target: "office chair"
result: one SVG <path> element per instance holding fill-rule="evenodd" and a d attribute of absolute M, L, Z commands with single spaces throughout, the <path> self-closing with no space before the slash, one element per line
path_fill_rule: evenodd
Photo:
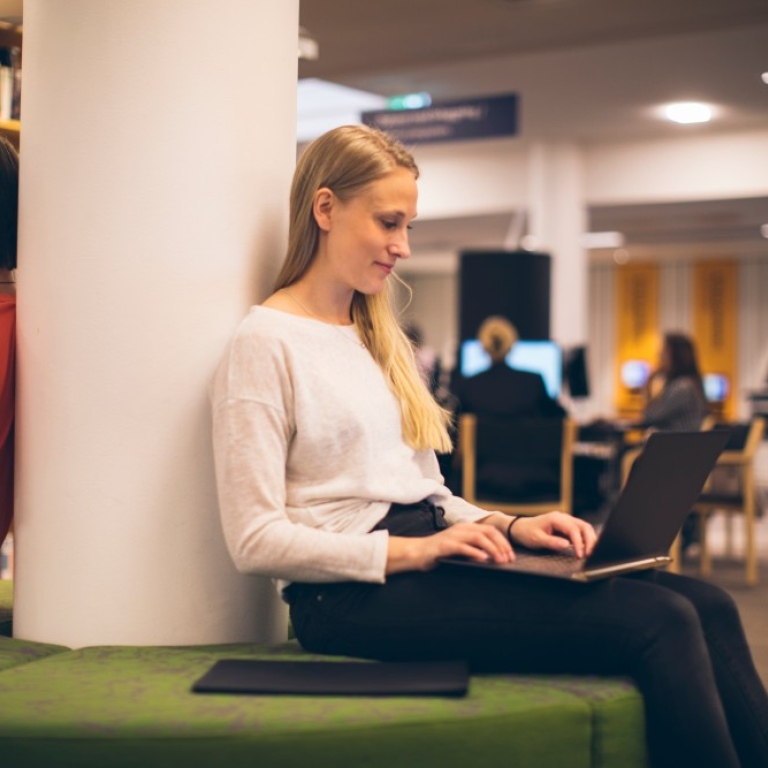
<path fill-rule="evenodd" d="M 693 510 L 699 517 L 700 548 L 699 571 L 701 576 L 709 576 L 712 572 L 712 562 L 707 535 L 707 524 L 715 512 L 723 512 L 727 517 L 726 531 L 727 551 L 731 551 L 731 518 L 737 514 L 743 515 L 744 527 L 745 582 L 750 587 L 758 584 L 758 570 L 756 532 L 756 509 L 755 456 L 765 431 L 765 421 L 761 418 L 755 418 L 749 421 L 718 425 L 714 428 L 723 428 L 731 430 L 731 436 Z M 717 479 L 723 470 L 731 472 L 736 480 L 734 488 L 718 487 Z"/>
<path fill-rule="evenodd" d="M 573 448 L 576 432 L 576 424 L 571 418 L 521 417 L 507 418 L 464 413 L 459 420 L 459 436 L 462 461 L 463 495 L 466 500 L 484 509 L 518 515 L 536 515 L 557 509 L 568 514 L 572 513 L 572 498 Z"/>

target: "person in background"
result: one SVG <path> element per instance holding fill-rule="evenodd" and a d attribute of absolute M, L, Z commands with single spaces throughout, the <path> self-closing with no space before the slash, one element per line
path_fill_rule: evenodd
<path fill-rule="evenodd" d="M 456 420 L 464 413 L 508 419 L 526 418 L 563 419 L 567 412 L 557 400 L 549 395 L 543 377 L 539 373 L 510 367 L 506 360 L 518 339 L 517 329 L 506 317 L 495 315 L 486 318 L 479 327 L 477 338 L 491 361 L 490 367 L 472 376 L 458 379 L 456 386 Z M 535 459 L 516 461 L 513 466 L 507 462 L 488 459 L 477 470 L 477 490 L 486 497 L 531 500 L 550 497 L 559 493 L 560 469 L 558 462 Z M 458 447 L 451 461 L 447 482 L 456 493 L 461 491 L 463 457 Z"/>
<path fill-rule="evenodd" d="M 490 414 L 502 416 L 552 417 L 564 418 L 567 412 L 558 401 L 550 396 L 541 375 L 535 372 L 513 369 L 505 361 L 518 338 L 516 328 L 503 316 L 490 316 L 481 325 L 478 332 L 478 339 L 491 360 L 491 365 L 488 369 L 470 377 L 458 379 L 454 393 L 458 402 L 458 412 Z"/>
<path fill-rule="evenodd" d="M 702 378 L 699 370 L 694 342 L 683 333 L 665 333 L 661 348 L 658 369 L 648 380 L 654 382 L 654 390 L 651 392 L 638 426 L 642 428 L 651 428 L 663 430 L 698 430 L 710 410 L 705 397 Z"/>
<path fill-rule="evenodd" d="M 0 135 L 0 546 L 5 539 L 12 525 L 14 497 L 14 449 L 15 393 L 16 304 L 14 272 L 16 268 L 18 204 L 18 185 L 19 157 L 13 145 Z"/>
<path fill-rule="evenodd" d="M 514 546 L 588 554 L 597 538 L 589 523 L 556 511 L 532 517 L 514 517 L 477 508 L 444 487 L 434 452 L 449 449 L 448 416 L 422 383 L 409 342 L 390 305 L 389 289 L 398 263 L 410 256 L 408 230 L 417 212 L 417 164 L 401 143 L 367 126 L 338 127 L 311 142 L 299 157 L 292 184 L 287 255 L 271 296 L 250 311 L 236 330 L 212 381 L 213 452 L 223 532 L 233 562 L 241 572 L 271 577 L 287 604 L 297 641 L 309 652 L 382 660 L 463 659 L 477 672 L 631 675 L 643 693 L 650 758 L 654 768 L 764 768 L 768 763 L 768 696 L 756 671 L 735 603 L 725 591 L 703 581 L 661 571 L 582 584 L 440 565 L 441 557 L 454 555 L 506 564 L 514 558 Z"/>

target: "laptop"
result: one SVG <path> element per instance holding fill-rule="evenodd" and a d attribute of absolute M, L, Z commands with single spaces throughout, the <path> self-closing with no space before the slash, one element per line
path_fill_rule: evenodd
<path fill-rule="evenodd" d="M 441 563 L 450 566 L 482 568 L 514 573 L 523 573 L 585 582 L 629 572 L 665 566 L 671 562 L 669 550 L 728 440 L 728 430 L 689 432 L 654 432 L 649 435 L 642 451 L 633 464 L 623 488 L 600 530 L 597 542 L 591 554 L 585 558 L 578 558 L 570 551 L 554 553 L 544 550 L 529 550 L 515 546 L 516 560 L 508 564 L 473 560 L 457 556 L 442 558 Z"/>
<path fill-rule="evenodd" d="M 469 670 L 465 661 L 371 662 L 335 660 L 297 661 L 274 659 L 233 658 L 218 660 L 204 675 L 193 683 L 192 692 L 199 693 L 314 695 L 373 696 L 465 696 L 469 686 Z"/>

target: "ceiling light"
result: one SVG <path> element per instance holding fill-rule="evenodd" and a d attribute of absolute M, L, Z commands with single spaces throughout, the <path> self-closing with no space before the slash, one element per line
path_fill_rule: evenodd
<path fill-rule="evenodd" d="M 628 263 L 630 259 L 630 254 L 628 250 L 623 248 L 620 248 L 615 250 L 613 254 L 613 258 L 614 262 L 618 265 L 623 265 Z"/>
<path fill-rule="evenodd" d="M 667 105 L 664 109 L 664 114 L 666 118 L 672 121 L 683 124 L 687 124 L 708 122 L 712 116 L 712 108 L 705 104 L 694 102 L 680 102 Z"/>
<path fill-rule="evenodd" d="M 760 229 L 762 237 L 768 239 L 768 224 L 763 224 Z"/>
<path fill-rule="evenodd" d="M 768 84 L 768 72 L 764 72 L 761 76 L 762 81 L 766 84 Z"/>

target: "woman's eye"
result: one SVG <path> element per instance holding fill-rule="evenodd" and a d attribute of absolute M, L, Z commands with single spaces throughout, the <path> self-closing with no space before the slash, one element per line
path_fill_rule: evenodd
<path fill-rule="evenodd" d="M 398 224 L 398 223 L 394 221 L 382 220 L 382 224 L 385 229 L 389 230 L 393 230 L 397 228 Z"/>

